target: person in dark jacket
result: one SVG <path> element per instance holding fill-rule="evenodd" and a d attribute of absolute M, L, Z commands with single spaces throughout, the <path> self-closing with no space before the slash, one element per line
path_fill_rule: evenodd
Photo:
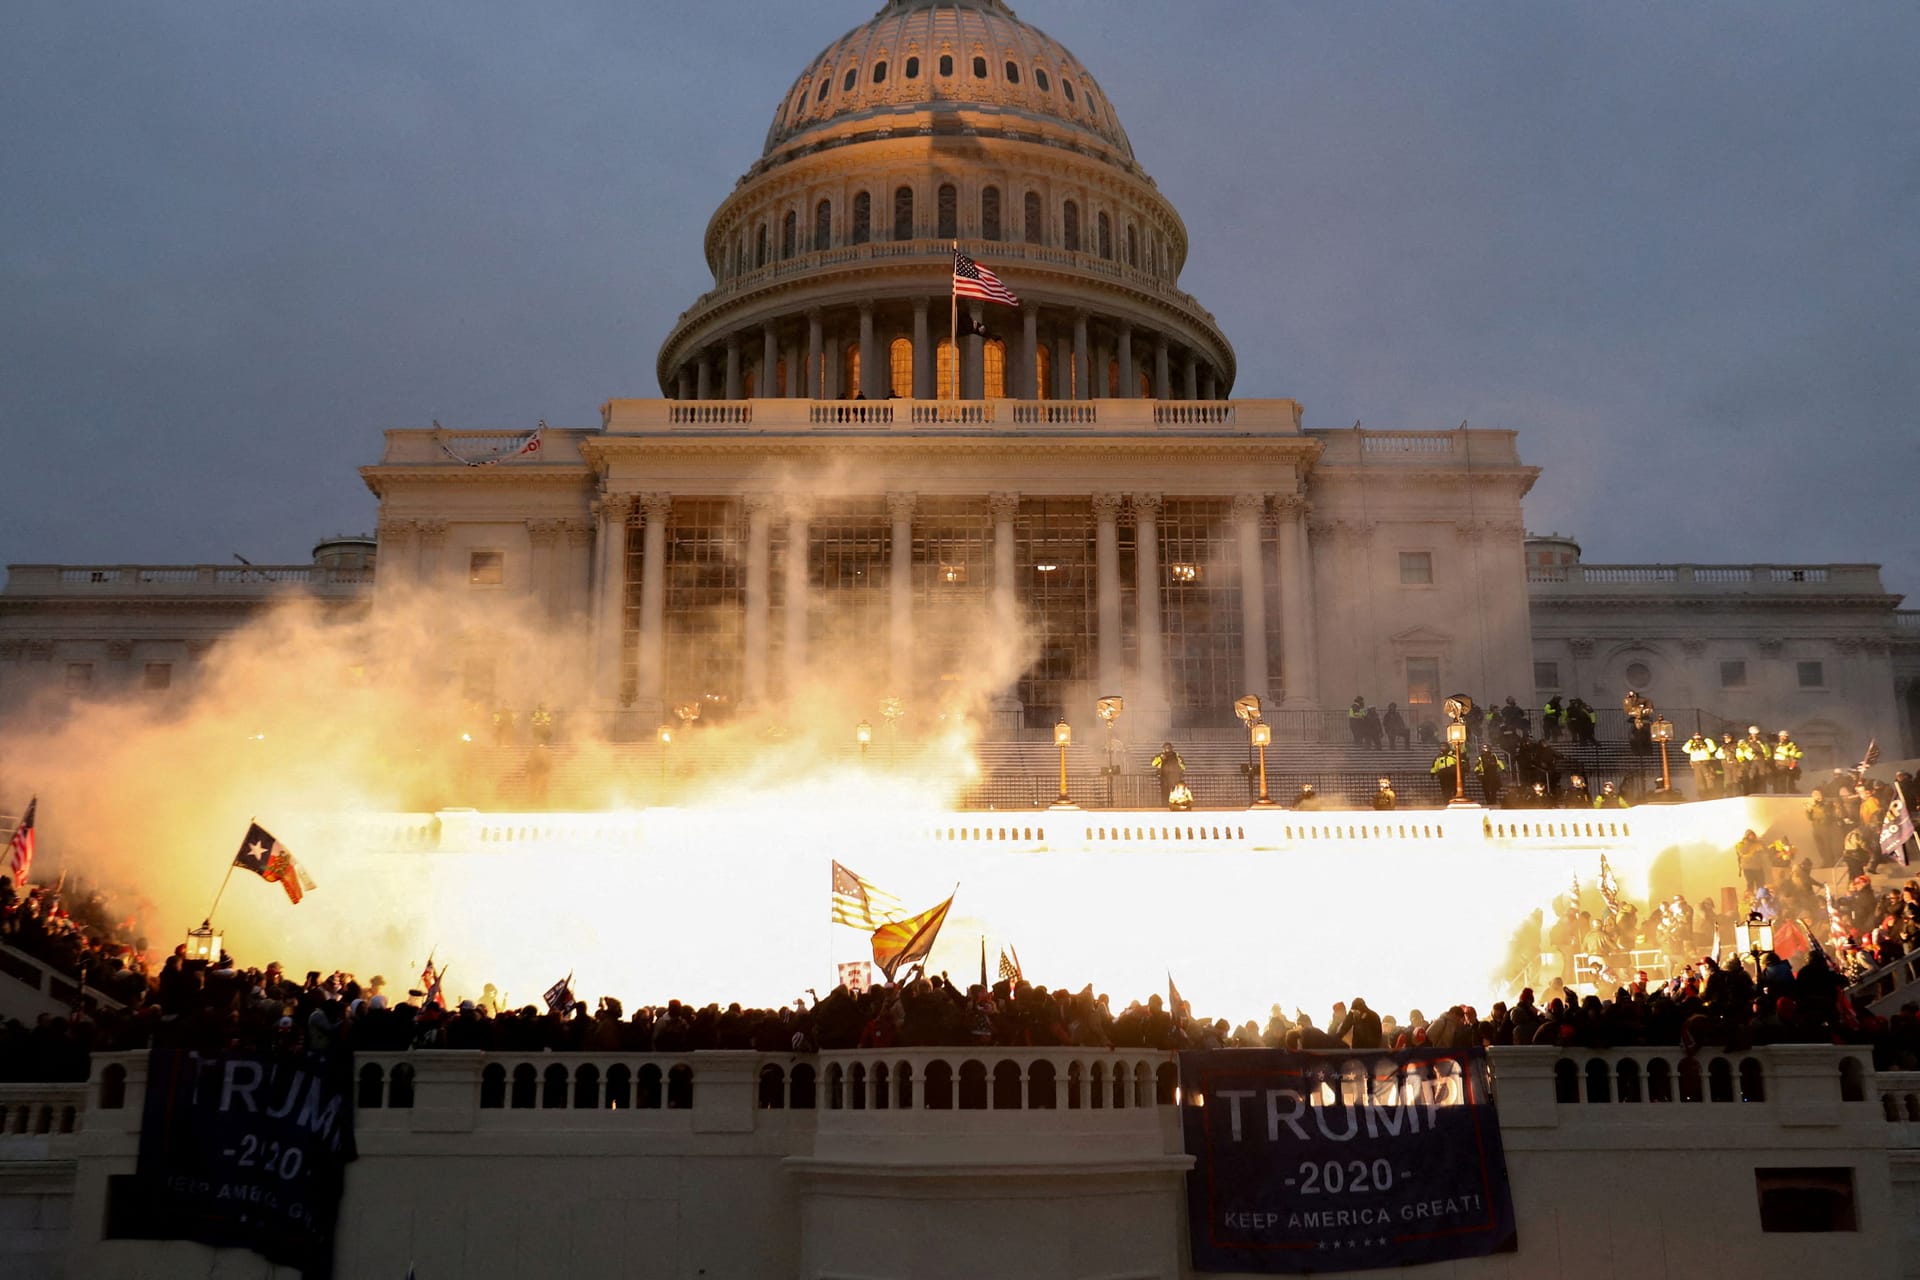
<path fill-rule="evenodd" d="M 1354 997 L 1344 1017 L 1332 1032 L 1336 1039 L 1341 1039 L 1355 1049 L 1376 1049 L 1384 1047 L 1382 1024 L 1378 1014 L 1369 1009 L 1362 998 Z"/>

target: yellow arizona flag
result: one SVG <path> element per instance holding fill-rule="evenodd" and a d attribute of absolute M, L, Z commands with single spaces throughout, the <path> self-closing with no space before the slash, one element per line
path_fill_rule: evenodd
<path fill-rule="evenodd" d="M 951 894 L 948 899 L 935 907 L 909 918 L 880 925 L 872 934 L 872 948 L 875 965 L 893 981 L 897 968 L 908 963 L 926 960 L 954 899 Z"/>

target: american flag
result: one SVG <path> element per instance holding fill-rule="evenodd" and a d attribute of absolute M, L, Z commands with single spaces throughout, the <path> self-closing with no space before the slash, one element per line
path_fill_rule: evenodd
<path fill-rule="evenodd" d="M 896 918 L 904 912 L 900 900 L 867 881 L 835 860 L 832 864 L 832 922 L 872 931 L 882 922 Z"/>
<path fill-rule="evenodd" d="M 425 965 L 420 979 L 424 990 L 423 1005 L 445 1007 L 445 1000 L 443 992 L 444 966 L 436 970 L 433 961 L 433 955 L 431 954 Z"/>
<path fill-rule="evenodd" d="M 23 886 L 27 881 L 35 850 L 35 812 L 37 805 L 37 797 L 31 799 L 25 815 L 12 834 L 9 845 L 11 874 L 15 887 Z"/>
<path fill-rule="evenodd" d="M 570 984 L 573 976 L 571 971 L 567 977 L 557 982 L 544 993 L 544 1001 L 549 1011 L 558 1014 L 564 1014 L 571 1010 L 575 1000 Z"/>
<path fill-rule="evenodd" d="M 1018 297 L 1007 289 L 993 272 L 981 266 L 965 253 L 955 249 L 952 293 L 956 297 L 973 298 L 1014 307 L 1020 306 Z"/>
<path fill-rule="evenodd" d="M 998 968 L 998 975 L 1000 979 L 1016 984 L 1022 980 L 1022 973 L 1017 956 L 1017 950 L 1013 951 L 1011 960 L 1009 956 L 1009 948 L 1002 947 L 1000 954 Z"/>

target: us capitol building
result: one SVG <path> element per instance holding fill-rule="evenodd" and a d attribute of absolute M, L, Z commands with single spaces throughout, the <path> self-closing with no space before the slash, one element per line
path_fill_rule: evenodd
<path fill-rule="evenodd" d="M 989 737 L 1043 732 L 1060 716 L 1088 720 L 1096 697 L 1124 694 L 1136 740 L 1233 728 L 1231 703 L 1250 691 L 1278 710 L 1337 712 L 1357 693 L 1437 721 L 1437 698 L 1457 688 L 1534 705 L 1555 692 L 1609 708 L 1631 686 L 1669 707 L 1792 729 L 1817 764 L 1858 749 L 1866 735 L 1911 746 L 1920 679 L 1920 631 L 1870 565 L 1588 565 L 1571 539 L 1526 537 L 1522 502 L 1537 476 L 1509 430 L 1308 430 L 1294 400 L 1235 398 L 1236 353 L 1210 312 L 1178 284 L 1190 250 L 1186 224 L 1137 159 L 1108 93 L 1068 50 L 995 0 L 895 0 L 811 61 L 778 101 L 761 152 L 712 216 L 702 247 L 715 284 L 677 319 L 657 354 L 658 398 L 609 398 L 595 427 L 546 430 L 537 453 L 481 466 L 521 433 L 397 428 L 363 476 L 379 503 L 377 544 L 326 542 L 313 566 L 13 566 L 0 601 L 0 706 L 52 684 L 82 696 L 129 687 L 177 697 L 200 654 L 269 598 L 307 589 L 345 610 L 423 582 L 535 607 L 592 674 L 591 718 L 619 736 L 644 737 L 687 697 L 746 711 L 777 704 L 820 667 L 861 651 L 872 693 L 927 708 L 970 679 L 988 637 L 1032 634 L 991 703 Z M 955 347 L 948 306 L 956 241 L 1019 293 L 1019 309 L 965 302 Z M 458 657 L 476 701 L 530 707 L 555 695 L 486 667 L 489 638 L 476 632 Z"/>

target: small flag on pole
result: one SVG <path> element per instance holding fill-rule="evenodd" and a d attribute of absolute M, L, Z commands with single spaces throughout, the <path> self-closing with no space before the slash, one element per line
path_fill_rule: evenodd
<path fill-rule="evenodd" d="M 999 978 L 1016 985 L 1023 980 L 1021 967 L 1017 955 L 1017 949 L 1003 947 L 1000 953 L 998 969 Z"/>
<path fill-rule="evenodd" d="M 37 805 L 37 796 L 30 800 L 27 811 L 12 833 L 9 846 L 11 876 L 16 890 L 26 884 L 35 852 L 35 816 Z"/>
<path fill-rule="evenodd" d="M 432 953 L 425 965 L 420 979 L 422 990 L 414 994 L 423 994 L 423 1005 L 436 1005 L 444 1009 L 445 1005 L 442 983 L 444 976 L 444 966 L 436 970 L 433 961 Z"/>
<path fill-rule="evenodd" d="M 928 957 L 953 901 L 953 895 L 933 908 L 903 920 L 884 923 L 872 932 L 873 963 L 893 981 L 898 970 L 905 965 Z"/>
<path fill-rule="evenodd" d="M 1618 916 L 1620 908 L 1618 885 L 1606 856 L 1602 854 L 1600 861 L 1599 890 L 1605 905 L 1608 919 Z"/>
<path fill-rule="evenodd" d="M 848 869 L 836 861 L 832 862 L 832 922 L 870 931 L 877 927 L 880 922 L 893 919 L 902 914 L 902 902 Z"/>
<path fill-rule="evenodd" d="M 972 298 L 1014 307 L 1020 306 L 1019 299 L 1005 286 L 993 272 L 981 266 L 968 255 L 956 248 L 954 257 L 953 292 L 954 297 Z"/>
<path fill-rule="evenodd" d="M 292 903 L 298 904 L 306 893 L 317 887 L 311 877 L 298 865 L 290 851 L 271 834 L 256 822 L 251 824 L 239 850 L 232 861 L 234 866 L 254 873 L 270 883 L 280 883 Z"/>
<path fill-rule="evenodd" d="M 1186 1022 L 1186 1016 L 1184 1012 L 1184 1002 L 1169 972 L 1168 979 L 1168 987 L 1169 1013 L 1176 1029 L 1183 1028 Z"/>
<path fill-rule="evenodd" d="M 572 970 L 566 977 L 557 982 L 544 993 L 544 1001 L 549 1011 L 558 1014 L 564 1014 L 571 1010 L 575 1002 L 574 994 L 571 990 Z"/>
<path fill-rule="evenodd" d="M 1871 740 L 1856 771 L 1863 774 L 1881 759 L 1881 751 L 1878 747 L 1876 738 Z"/>

